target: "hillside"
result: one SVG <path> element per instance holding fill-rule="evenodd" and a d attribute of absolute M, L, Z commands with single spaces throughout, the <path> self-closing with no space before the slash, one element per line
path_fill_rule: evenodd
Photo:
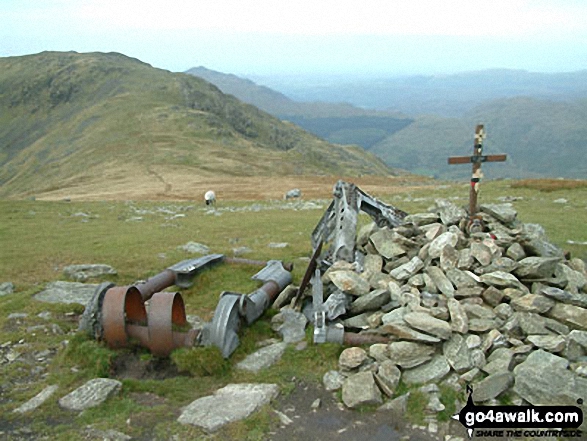
<path fill-rule="evenodd" d="M 387 174 L 391 171 L 378 159 L 359 148 L 333 145 L 223 93 L 210 83 L 190 75 L 165 71 L 120 54 L 92 53 L 88 54 L 45 52 L 40 54 L 0 59 L 0 197 L 9 197 L 46 194 L 64 189 L 82 189 L 88 186 L 99 187 L 105 196 L 127 189 L 159 181 L 165 193 L 170 191 L 170 178 L 185 175 L 206 177 L 259 176 L 313 174 Z"/>
<path fill-rule="evenodd" d="M 287 120 L 320 137 L 330 142 L 344 144 L 358 145 L 368 150 L 379 141 L 412 123 L 412 119 L 396 112 L 382 111 L 360 108 L 344 102 L 321 102 L 317 101 L 301 102 L 295 101 L 276 91 L 267 87 L 259 85 L 252 81 L 232 74 L 226 74 L 208 69 L 204 67 L 195 67 L 185 73 L 203 78 L 220 88 L 225 93 L 230 94 L 245 102 L 253 105 L 283 120 Z"/>
<path fill-rule="evenodd" d="M 535 177 L 550 177 L 585 178 L 587 174 L 587 164 L 584 160 L 587 131 L 585 124 L 587 117 L 587 99 L 570 102 L 558 102 L 521 97 L 491 101 L 477 107 L 461 118 L 446 118 L 438 116 L 419 116 L 414 123 L 377 144 L 371 150 L 392 167 L 402 167 L 412 172 L 438 177 L 466 179 L 471 169 L 464 166 L 447 165 L 448 156 L 470 155 L 472 151 L 475 124 L 484 123 L 487 133 L 484 150 L 485 154 L 508 153 L 508 162 L 483 166 L 486 177 L 507 177 L 512 178 Z"/>

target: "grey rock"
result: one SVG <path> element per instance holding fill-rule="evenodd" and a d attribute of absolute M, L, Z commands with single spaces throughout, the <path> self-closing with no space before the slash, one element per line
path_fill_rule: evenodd
<path fill-rule="evenodd" d="M 356 299 L 350 306 L 350 311 L 355 314 L 360 313 L 366 311 L 379 309 L 382 306 L 390 301 L 390 292 L 386 289 L 378 289 L 372 291 L 369 293 Z"/>
<path fill-rule="evenodd" d="M 358 347 L 351 347 L 343 350 L 339 357 L 339 361 L 338 363 L 341 370 L 345 370 L 347 371 L 355 369 L 361 366 L 368 358 L 367 352 L 363 349 Z"/>
<path fill-rule="evenodd" d="M 436 351 L 434 347 L 432 346 L 415 342 L 400 341 L 390 343 L 388 347 L 387 356 L 393 363 L 404 368 L 412 368 L 431 360 Z"/>
<path fill-rule="evenodd" d="M 473 392 L 472 397 L 474 402 L 478 403 L 487 401 L 496 398 L 511 387 L 514 382 L 514 375 L 510 372 L 499 372 L 489 376 L 473 385 Z"/>
<path fill-rule="evenodd" d="M 112 429 L 104 430 L 97 429 L 89 426 L 84 429 L 85 431 L 86 439 L 100 439 L 104 441 L 131 441 L 132 437 L 121 432 Z"/>
<path fill-rule="evenodd" d="M 575 294 L 580 290 L 584 288 L 587 283 L 587 278 L 584 273 L 575 270 L 564 264 L 560 263 L 555 267 L 555 276 L 561 279 L 567 280 L 567 285 L 566 283 L 565 289 Z"/>
<path fill-rule="evenodd" d="M 397 280 L 406 280 L 408 279 L 417 273 L 423 268 L 424 268 L 424 264 L 421 259 L 415 256 L 408 262 L 390 271 L 390 276 Z"/>
<path fill-rule="evenodd" d="M 14 291 L 14 284 L 11 282 L 2 282 L 4 283 L 0 283 L 0 297 L 5 295 L 12 294 Z"/>
<path fill-rule="evenodd" d="M 305 328 L 307 323 L 307 319 L 302 313 L 289 309 L 285 309 L 278 313 L 271 319 L 272 329 L 279 333 L 282 337 L 285 343 L 295 343 L 305 339 Z"/>
<path fill-rule="evenodd" d="M 426 267 L 426 274 L 431 278 L 433 282 L 440 291 L 448 297 L 453 297 L 455 291 L 454 287 L 450 281 L 443 272 L 441 268 L 433 266 Z"/>
<path fill-rule="evenodd" d="M 496 307 L 502 303 L 504 296 L 502 291 L 490 285 L 482 294 L 483 300 L 491 306 Z"/>
<path fill-rule="evenodd" d="M 494 312 L 499 319 L 506 320 L 513 315 L 513 310 L 509 304 L 505 303 L 501 303 L 494 308 Z"/>
<path fill-rule="evenodd" d="M 473 367 L 469 349 L 465 338 L 459 334 L 453 334 L 451 338 L 443 344 L 443 353 L 450 366 L 458 373 L 462 373 L 469 370 Z"/>
<path fill-rule="evenodd" d="M 515 261 L 519 261 L 525 258 L 526 254 L 523 247 L 520 244 L 516 242 L 509 246 L 506 252 L 506 256 L 510 258 Z"/>
<path fill-rule="evenodd" d="M 404 220 L 405 223 L 412 223 L 417 226 L 420 226 L 432 224 L 438 221 L 439 217 L 436 213 L 418 213 L 414 214 L 409 214 Z"/>
<path fill-rule="evenodd" d="M 281 249 L 285 248 L 289 246 L 289 243 L 283 242 L 272 242 L 268 244 L 268 248 L 277 249 Z"/>
<path fill-rule="evenodd" d="M 256 373 L 263 369 L 270 367 L 281 358 L 288 343 L 280 342 L 262 348 L 244 358 L 243 360 L 236 364 L 236 368 L 250 372 Z"/>
<path fill-rule="evenodd" d="M 302 193 L 300 189 L 299 188 L 295 188 L 286 192 L 284 196 L 284 199 L 289 200 L 287 199 L 291 199 L 300 198 L 302 195 Z"/>
<path fill-rule="evenodd" d="M 458 224 L 460 220 L 466 217 L 467 215 L 466 211 L 447 200 L 440 199 L 435 200 L 436 207 L 436 211 L 438 213 L 443 224 L 448 226 Z"/>
<path fill-rule="evenodd" d="M 59 401 L 59 405 L 63 408 L 74 411 L 81 411 L 98 406 L 104 402 L 110 397 L 118 393 L 122 387 L 122 383 L 116 380 L 104 378 L 97 378 L 89 381 L 80 387 L 63 397 Z"/>
<path fill-rule="evenodd" d="M 382 333 L 394 335 L 399 338 L 402 339 L 425 343 L 437 343 L 441 341 L 439 338 L 428 335 L 414 330 L 406 326 L 400 324 L 394 323 L 387 323 L 379 328 Z"/>
<path fill-rule="evenodd" d="M 454 297 L 458 299 L 472 298 L 481 296 L 484 290 L 483 286 L 465 286 L 467 287 L 458 288 L 455 292 Z"/>
<path fill-rule="evenodd" d="M 551 405 L 555 403 L 559 405 L 576 405 L 578 399 L 583 399 L 587 394 L 587 380 L 576 375 L 568 369 L 569 362 L 563 358 L 542 350 L 538 350 L 531 353 L 524 362 L 514 368 L 515 379 L 514 392 L 533 405 Z"/>
<path fill-rule="evenodd" d="M 253 252 L 254 251 L 250 248 L 246 246 L 240 246 L 242 247 L 237 247 L 232 249 L 233 253 L 233 255 L 238 257 L 239 256 Z M 201 254 L 207 254 L 209 253 L 198 252 Z"/>
<path fill-rule="evenodd" d="M 366 254 L 363 264 L 363 271 L 362 275 L 367 278 L 380 273 L 383 267 L 383 259 L 380 255 L 376 254 Z"/>
<path fill-rule="evenodd" d="M 370 346 L 368 352 L 370 357 L 378 362 L 382 362 L 388 360 L 389 360 L 389 349 L 387 344 L 381 343 L 377 343 Z"/>
<path fill-rule="evenodd" d="M 474 262 L 474 260 L 471 254 L 471 252 L 470 248 L 465 248 L 459 251 L 459 259 L 457 265 L 458 269 L 465 270 L 466 270 L 470 269 Z"/>
<path fill-rule="evenodd" d="M 82 282 L 88 279 L 102 276 L 107 275 L 116 275 L 117 273 L 115 269 L 108 265 L 104 264 L 80 264 L 76 265 L 69 265 L 63 269 L 63 274 L 67 277 L 73 280 L 77 281 Z"/>
<path fill-rule="evenodd" d="M 390 411 L 394 414 L 400 416 L 404 416 L 407 410 L 407 403 L 411 392 L 407 392 L 407 393 L 387 402 L 378 408 L 379 411 Z"/>
<path fill-rule="evenodd" d="M 550 334 L 551 332 L 546 328 L 546 324 L 545 319 L 541 316 L 537 314 L 533 313 L 521 312 L 517 312 L 512 316 L 518 318 L 519 326 L 521 330 L 524 335 L 543 334 Z"/>
<path fill-rule="evenodd" d="M 486 332 L 491 329 L 494 329 L 497 325 L 496 321 L 492 319 L 471 318 L 473 319 L 469 319 L 469 332 L 479 333 Z"/>
<path fill-rule="evenodd" d="M 508 348 L 496 348 L 487 359 L 487 364 L 481 368 L 485 372 L 491 375 L 499 372 L 503 372 L 510 371 L 512 367 L 513 359 L 513 351 Z"/>
<path fill-rule="evenodd" d="M 399 244 L 393 241 L 393 232 L 387 228 L 384 228 L 371 235 L 370 239 L 373 245 L 379 254 L 388 259 L 392 259 L 406 254 L 406 249 Z"/>
<path fill-rule="evenodd" d="M 415 368 L 403 371 L 402 380 L 407 384 L 416 384 L 414 383 L 422 384 L 430 382 L 439 382 L 444 376 L 450 372 L 450 366 L 446 358 L 440 355 L 436 355 L 432 360 Z"/>
<path fill-rule="evenodd" d="M 329 296 L 323 304 L 328 319 L 333 320 L 347 312 L 347 308 L 350 304 L 352 300 L 352 296 L 350 294 L 346 294 L 339 290 L 337 290 Z"/>
<path fill-rule="evenodd" d="M 58 281 L 48 283 L 43 291 L 33 296 L 37 300 L 50 303 L 77 303 L 82 305 L 86 305 L 90 301 L 93 296 L 94 292 L 99 285 L 97 284 L 87 284 L 76 282 L 71 282 Z"/>
<path fill-rule="evenodd" d="M 296 294 L 298 289 L 296 286 L 290 284 L 282 290 L 274 302 L 272 306 L 275 309 L 279 309 L 288 304 L 289 304 Z"/>
<path fill-rule="evenodd" d="M 549 352 L 556 353 L 563 351 L 566 345 L 566 339 L 560 335 L 556 336 L 552 335 L 529 335 L 527 338 L 528 341 L 538 348 L 543 349 Z"/>
<path fill-rule="evenodd" d="M 479 208 L 482 212 L 486 213 L 493 217 L 497 219 L 501 222 L 505 224 L 511 224 L 515 221 L 517 216 L 517 212 L 509 202 L 504 204 L 481 204 Z"/>
<path fill-rule="evenodd" d="M 404 320 L 412 327 L 416 329 L 433 335 L 444 340 L 450 338 L 452 331 L 450 324 L 445 321 L 435 318 L 426 313 L 412 312 L 404 315 Z"/>
<path fill-rule="evenodd" d="M 468 317 L 464 308 L 459 301 L 453 298 L 448 298 L 447 305 L 449 310 L 451 323 L 451 327 L 453 331 L 463 334 L 467 333 L 469 329 L 469 322 Z"/>
<path fill-rule="evenodd" d="M 370 285 L 368 281 L 359 276 L 356 272 L 348 270 L 339 270 L 330 272 L 329 277 L 334 285 L 343 292 L 353 295 L 358 296 L 364 295 L 370 293 Z"/>
<path fill-rule="evenodd" d="M 493 257 L 491 250 L 487 245 L 482 242 L 473 241 L 470 246 L 471 252 L 471 256 L 476 260 L 483 266 L 486 266 L 490 264 Z"/>
<path fill-rule="evenodd" d="M 226 424 L 246 418 L 276 397 L 280 391 L 276 384 L 230 384 L 218 390 L 213 395 L 200 398 L 185 407 L 177 421 L 181 424 L 188 424 L 200 427 L 209 432 L 216 431 Z"/>
<path fill-rule="evenodd" d="M 576 306 L 559 303 L 556 303 L 553 308 L 550 309 L 549 316 L 570 326 L 587 330 L 587 309 Z"/>
<path fill-rule="evenodd" d="M 523 296 L 512 301 L 510 304 L 514 310 L 518 311 L 531 312 L 536 313 L 543 314 L 550 310 L 554 306 L 555 302 L 547 297 L 541 295 L 535 294 L 528 294 Z"/>
<path fill-rule="evenodd" d="M 494 258 L 490 264 L 484 268 L 483 267 L 481 273 L 488 273 L 496 271 L 511 272 L 515 270 L 518 266 L 517 262 L 507 257 L 498 257 Z"/>
<path fill-rule="evenodd" d="M 474 318 L 482 319 L 486 319 L 493 320 L 496 316 L 492 309 L 485 306 L 480 305 L 476 304 L 464 304 L 464 308 L 470 320 Z"/>
<path fill-rule="evenodd" d="M 549 258 L 545 257 L 531 256 L 532 257 L 527 257 L 519 261 L 517 267 L 514 271 L 514 274 L 521 279 L 541 279 L 553 277 L 556 266 L 560 262 L 560 258 Z"/>
<path fill-rule="evenodd" d="M 387 396 L 392 397 L 399 383 L 401 376 L 401 372 L 395 364 L 390 360 L 386 360 L 379 364 L 379 367 L 377 371 L 374 375 L 374 379 L 380 388 Z"/>
<path fill-rule="evenodd" d="M 446 271 L 446 275 L 448 278 L 457 289 L 460 289 L 468 287 L 476 287 L 480 281 L 478 277 L 474 274 L 468 271 L 463 271 L 457 268 L 453 268 Z"/>
<path fill-rule="evenodd" d="M 190 241 L 183 245 L 177 247 L 177 249 L 179 249 L 192 254 L 201 254 L 205 255 L 210 253 L 210 248 L 207 246 L 196 242 Z"/>
<path fill-rule="evenodd" d="M 322 380 L 326 391 L 332 392 L 342 388 L 345 378 L 341 373 L 336 370 L 332 370 L 325 373 Z"/>
<path fill-rule="evenodd" d="M 499 288 L 518 288 L 522 286 L 520 281 L 512 274 L 501 271 L 495 271 L 495 272 L 484 274 L 480 277 L 481 282 L 489 286 L 493 286 Z"/>
<path fill-rule="evenodd" d="M 356 316 L 343 320 L 343 325 L 348 328 L 365 329 L 369 328 L 369 317 L 375 313 L 371 312 L 366 312 Z"/>
<path fill-rule="evenodd" d="M 372 372 L 359 372 L 348 377 L 344 382 L 342 388 L 342 399 L 345 405 L 350 408 L 355 408 L 361 405 L 370 404 L 378 404 L 382 403 L 382 398 L 381 393 L 375 382 Z"/>
<path fill-rule="evenodd" d="M 12 412 L 19 413 L 26 413 L 35 410 L 39 407 L 45 402 L 57 391 L 58 387 L 57 385 L 50 385 L 45 388 L 39 393 L 28 401 L 17 408 Z"/>
<path fill-rule="evenodd" d="M 563 290 L 559 288 L 548 286 L 544 286 L 539 289 L 539 293 L 563 303 L 578 306 L 583 308 L 587 308 L 587 294 L 573 293 Z"/>
<path fill-rule="evenodd" d="M 458 236 L 451 232 L 445 232 L 433 240 L 430 244 L 428 251 L 428 256 L 432 259 L 440 257 L 443 249 L 448 246 L 455 248 L 458 242 Z"/>
<path fill-rule="evenodd" d="M 546 240 L 541 238 L 531 238 L 525 241 L 521 244 L 524 248 L 525 252 L 531 256 L 535 256 L 547 258 L 554 257 L 559 258 L 563 258 L 564 254 L 562 250 Z"/>

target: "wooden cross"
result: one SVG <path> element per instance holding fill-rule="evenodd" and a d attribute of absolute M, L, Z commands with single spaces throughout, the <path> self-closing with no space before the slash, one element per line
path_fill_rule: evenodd
<path fill-rule="evenodd" d="M 477 211 L 477 203 L 479 188 L 479 184 L 480 180 L 483 176 L 481 169 L 481 164 L 484 162 L 501 162 L 506 161 L 507 155 L 503 154 L 495 155 L 482 155 L 483 145 L 483 141 L 486 137 L 483 124 L 476 125 L 476 127 L 474 148 L 472 156 L 449 157 L 447 162 L 450 164 L 461 164 L 472 163 L 472 172 L 470 193 L 469 206 L 469 216 L 471 217 L 475 215 Z"/>

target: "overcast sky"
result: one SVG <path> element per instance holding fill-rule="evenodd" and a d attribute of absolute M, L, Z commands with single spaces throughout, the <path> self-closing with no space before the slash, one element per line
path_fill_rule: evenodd
<path fill-rule="evenodd" d="M 200 65 L 223 72 L 244 75 L 319 73 L 332 74 L 381 75 L 447 73 L 493 68 L 512 68 L 543 72 L 557 72 L 587 69 L 587 1 L 575 0 L 249 0 L 0 0 L 0 56 L 23 55 L 47 50 L 89 52 L 94 51 L 119 52 L 167 70 L 182 71 Z"/>

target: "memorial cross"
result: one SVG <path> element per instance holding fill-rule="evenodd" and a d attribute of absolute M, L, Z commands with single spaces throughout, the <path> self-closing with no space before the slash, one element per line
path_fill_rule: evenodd
<path fill-rule="evenodd" d="M 461 164 L 472 163 L 472 172 L 469 203 L 469 215 L 471 218 L 477 213 L 477 202 L 479 190 L 479 183 L 483 175 L 481 169 L 481 164 L 485 162 L 501 162 L 506 161 L 507 155 L 503 154 L 495 155 L 483 155 L 483 141 L 486 137 L 483 124 L 479 124 L 476 128 L 473 155 L 469 156 L 449 157 L 447 162 L 450 164 Z"/>

